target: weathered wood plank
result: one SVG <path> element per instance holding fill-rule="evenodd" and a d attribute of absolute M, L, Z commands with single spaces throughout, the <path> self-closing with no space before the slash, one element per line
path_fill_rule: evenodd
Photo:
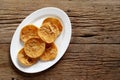
<path fill-rule="evenodd" d="M 0 72 L 3 72 L 0 75 L 3 80 L 7 78 L 4 77 L 8 76 L 7 79 L 10 80 L 11 78 L 15 78 L 20 80 L 25 79 L 27 79 L 34 80 L 38 78 L 47 79 L 53 79 L 53 80 L 57 78 L 58 79 L 70 79 L 68 78 L 75 79 L 83 78 L 87 79 L 88 77 L 88 80 L 90 76 L 91 79 L 90 80 L 94 79 L 92 78 L 100 77 L 100 79 L 119 79 L 120 69 L 120 49 L 120 45 L 112 44 L 101 44 L 103 45 L 95 44 L 80 44 L 82 45 L 76 44 L 71 44 L 66 53 L 60 61 L 55 65 L 51 68 L 46 71 L 36 74 L 26 74 L 19 71 L 12 65 L 11 66 L 11 61 L 9 55 L 9 44 L 0 44 L 0 64 Z M 113 75 L 112 74 L 116 74 L 118 75 Z M 108 75 L 112 75 L 111 77 Z M 35 77 L 32 76 L 35 75 Z M 47 77 L 47 78 L 45 77 L 46 75 Z M 104 76 L 105 75 L 107 76 Z M 29 77 L 31 78 L 28 78 Z"/>
<path fill-rule="evenodd" d="M 79 26 L 74 28 L 74 25 L 73 27 L 73 31 L 72 29 L 73 34 L 72 41 L 70 42 L 75 43 L 120 43 L 120 38 L 117 37 L 120 37 L 120 28 L 118 23 L 117 25 L 113 27 L 114 26 L 109 26 L 103 27 L 99 26 L 101 27 L 94 27 L 96 26 L 90 27 L 79 27 Z M 21 21 L 20 19 L 15 19 L 17 20 L 10 20 L 9 25 L 8 24 L 2 25 L 0 27 L 1 28 L 0 31 L 0 36 L 1 34 L 0 39 L 0 43 L 10 43 L 10 41 L 15 30 Z M 1 21 L 1 24 L 6 22 Z M 75 24 L 74 22 L 73 25 Z"/>
<path fill-rule="evenodd" d="M 85 1 L 84 4 L 86 6 L 80 5 L 74 5 L 77 4 L 83 4 L 82 1 L 78 1 L 78 2 L 66 0 L 64 4 L 68 4 L 78 6 L 80 7 L 75 9 L 74 6 L 69 8 L 65 6 L 62 6 L 60 7 L 61 9 L 64 8 L 63 10 L 65 10 L 70 17 L 72 24 L 72 29 L 73 27 L 72 33 L 73 31 L 72 39 L 71 43 L 120 43 L 120 38 L 118 38 L 120 35 L 120 7 L 119 3 L 117 3 L 119 0 L 114 1 L 109 3 L 110 2 L 104 1 L 102 1 L 102 4 L 99 1 L 91 2 L 93 0 L 89 1 Z M 6 0 L 7 3 L 1 6 L 0 11 L 0 32 L 0 43 L 10 43 L 12 36 L 15 30 L 20 23 L 27 15 L 36 10 L 37 7 L 31 8 L 22 8 L 26 6 L 30 7 L 29 6 L 31 5 L 18 5 L 16 6 L 16 1 L 11 2 Z M 43 4 L 44 2 L 37 3 L 36 1 L 33 1 L 34 3 L 41 4 L 40 7 L 44 7 L 42 6 Z M 48 3 L 54 4 L 52 3 L 56 3 L 56 7 L 58 3 L 54 2 L 52 2 L 46 1 L 46 5 Z M 9 8 L 5 5 L 11 5 L 15 7 L 12 7 Z M 29 1 L 25 1 L 25 3 L 30 3 Z M 62 2 L 61 0 L 59 4 L 62 4 L 63 0 Z M 21 4 L 23 3 L 18 1 L 17 2 L 19 2 Z M 18 6 L 22 6 L 20 7 L 18 9 Z M 104 2 L 105 2 L 104 4 L 103 3 Z"/>
<path fill-rule="evenodd" d="M 75 28 L 72 30 L 72 34 L 71 43 L 120 43 L 120 37 L 119 39 L 120 35 L 120 32 L 119 27 L 113 27 L 115 28 L 110 27 L 106 28 L 108 27 L 103 28 L 91 27 L 90 28 L 88 27 L 86 28 Z M 7 27 L 1 27 L 0 32 L 0 43 L 10 43 L 13 35 L 17 26 L 19 25 L 17 24 L 11 24 L 11 26 Z"/>

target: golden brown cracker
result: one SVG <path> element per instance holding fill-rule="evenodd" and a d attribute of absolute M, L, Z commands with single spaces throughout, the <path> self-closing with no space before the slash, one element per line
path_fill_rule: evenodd
<path fill-rule="evenodd" d="M 25 42 L 31 38 L 39 38 L 38 33 L 37 35 L 38 28 L 34 25 L 30 24 L 25 26 L 24 26 L 21 31 L 20 34 L 20 39 L 24 42 Z"/>
<path fill-rule="evenodd" d="M 37 58 L 42 55 L 45 49 L 45 42 L 44 42 L 39 38 L 33 38 L 29 39 L 29 40 L 25 42 L 24 47 L 24 48 L 26 55 L 32 58 Z"/>
<path fill-rule="evenodd" d="M 58 27 L 59 31 L 61 32 L 63 28 L 61 23 L 60 20 L 56 19 L 58 18 L 51 17 L 46 18 L 43 22 L 43 24 L 49 22 Z"/>
<path fill-rule="evenodd" d="M 59 32 L 58 28 L 50 23 L 46 23 L 42 24 L 42 25 L 38 31 L 38 35 L 39 35 L 41 39 L 47 43 L 51 43 L 54 42 L 57 37 L 59 33 Z"/>
<path fill-rule="evenodd" d="M 26 66 L 30 66 L 36 63 L 37 61 L 37 59 L 35 59 L 28 57 L 25 53 L 23 47 L 18 53 L 18 60 L 22 65 Z"/>
<path fill-rule="evenodd" d="M 46 48 L 45 51 L 40 57 L 41 60 L 46 61 L 52 60 L 56 58 L 58 51 L 56 45 L 53 43 L 49 43 L 51 44 L 46 44 Z"/>

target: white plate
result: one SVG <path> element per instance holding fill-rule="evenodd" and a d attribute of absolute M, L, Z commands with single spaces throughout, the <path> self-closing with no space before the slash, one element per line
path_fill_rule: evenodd
<path fill-rule="evenodd" d="M 69 18 L 65 12 L 57 8 L 51 7 L 46 7 L 48 8 L 43 8 L 36 11 L 32 13 L 23 20 L 16 30 L 14 34 L 11 42 L 10 51 L 10 55 L 13 63 L 16 67 L 17 68 L 21 71 L 27 73 L 35 73 L 40 72 L 47 69 L 52 66 L 57 62 L 59 61 L 57 60 L 61 60 L 60 59 L 64 54 L 66 50 L 68 47 L 71 37 L 71 23 Z M 23 27 L 28 24 L 32 24 L 31 23 L 39 27 L 40 27 L 41 24 L 43 20 L 47 17 L 49 17 L 50 16 L 55 17 L 59 19 L 62 23 L 63 27 L 63 31 L 62 32 L 55 42 L 56 45 L 58 49 L 58 54 L 56 58 L 54 60 L 45 62 L 39 61 L 35 64 L 29 67 L 26 67 L 19 65 L 17 58 L 18 51 L 22 48 L 23 48 L 23 44 L 20 40 L 20 32 Z"/>

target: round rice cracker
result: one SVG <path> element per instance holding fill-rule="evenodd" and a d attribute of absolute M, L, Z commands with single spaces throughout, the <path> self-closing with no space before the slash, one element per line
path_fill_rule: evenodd
<path fill-rule="evenodd" d="M 43 53 L 45 49 L 45 42 L 43 41 L 39 38 L 33 38 L 29 39 L 29 40 L 25 42 L 24 49 L 25 52 L 27 56 L 29 56 L 31 58 L 36 58 L 40 57 Z"/>
<path fill-rule="evenodd" d="M 44 53 L 40 56 L 40 60 L 45 61 L 47 61 L 55 59 L 57 55 L 58 51 L 56 45 L 53 43 L 49 43 L 51 44 L 46 44 L 46 48 Z"/>
<path fill-rule="evenodd" d="M 39 35 L 41 39 L 47 43 L 51 43 L 55 41 L 55 40 L 59 34 L 60 33 L 58 28 L 50 23 L 49 22 L 47 23 L 42 24 L 42 25 L 38 31 L 38 35 Z"/>
<path fill-rule="evenodd" d="M 35 59 L 28 57 L 24 51 L 23 47 L 18 53 L 18 60 L 22 65 L 26 66 L 30 66 L 36 63 L 37 61 L 37 59 Z"/>
<path fill-rule="evenodd" d="M 43 22 L 43 24 L 49 22 L 58 27 L 59 30 L 61 33 L 63 28 L 61 23 L 57 18 L 51 17 L 46 18 Z"/>
<path fill-rule="evenodd" d="M 38 33 L 37 35 L 38 28 L 34 25 L 30 24 L 25 26 L 24 26 L 21 31 L 20 34 L 20 39 L 24 42 L 25 42 L 31 38 L 39 38 Z"/>

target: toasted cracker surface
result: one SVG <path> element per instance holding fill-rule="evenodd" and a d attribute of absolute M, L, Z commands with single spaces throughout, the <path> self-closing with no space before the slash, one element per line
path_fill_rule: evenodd
<path fill-rule="evenodd" d="M 27 56 L 23 48 L 19 51 L 18 56 L 18 60 L 22 65 L 26 66 L 30 66 L 36 63 L 37 61 L 37 59 L 34 59 Z"/>
<path fill-rule="evenodd" d="M 49 43 L 51 44 L 46 44 L 46 48 L 44 52 L 40 57 L 40 60 L 47 61 L 55 59 L 57 55 L 58 51 L 56 45 L 53 43 Z"/>
<path fill-rule="evenodd" d="M 29 40 L 25 42 L 24 47 L 24 48 L 26 55 L 32 58 L 37 58 L 41 55 L 42 55 L 45 49 L 45 42 L 44 42 L 39 38 L 33 38 L 29 39 Z"/>
<path fill-rule="evenodd" d="M 31 38 L 39 38 L 38 33 L 37 35 L 38 28 L 34 25 L 30 24 L 25 26 L 24 26 L 21 31 L 20 34 L 20 39 L 24 42 L 25 42 Z"/>

